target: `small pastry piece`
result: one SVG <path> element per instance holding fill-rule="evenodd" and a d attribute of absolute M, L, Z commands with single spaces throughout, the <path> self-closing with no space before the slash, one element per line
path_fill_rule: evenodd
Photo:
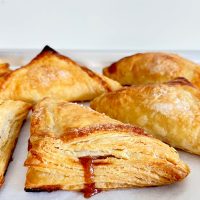
<path fill-rule="evenodd" d="M 117 188 L 156 186 L 170 184 L 183 179 L 189 174 L 189 167 L 181 161 L 175 149 L 168 146 L 160 141 L 145 134 L 142 129 L 131 125 L 126 125 L 118 121 L 114 120 L 87 107 L 84 107 L 77 104 L 46 98 L 35 106 L 31 119 L 31 134 L 29 144 L 29 153 L 25 165 L 28 169 L 25 186 L 25 191 L 42 191 L 65 190 L 76 190 L 85 192 L 85 197 L 89 197 L 97 193 L 102 190 Z"/>
<path fill-rule="evenodd" d="M 1 62 L 1 59 L 0 62 L 0 87 L 4 81 L 5 81 L 7 76 L 9 75 L 12 70 L 10 68 L 9 70 L 9 65 L 10 64 Z"/>
<path fill-rule="evenodd" d="M 169 144 L 174 147 L 179 148 L 192 153 L 200 155 L 200 93 L 199 89 L 195 88 L 190 82 L 183 78 L 178 78 L 165 84 L 150 84 L 134 86 L 104 95 L 99 96 L 91 102 L 91 107 L 94 109 L 122 122 L 134 124 L 146 129 L 147 132 L 159 139 Z"/>
<path fill-rule="evenodd" d="M 0 76 L 1 76 L 12 71 L 13 70 L 9 69 L 9 64 L 7 63 L 2 63 L 0 59 Z"/>
<path fill-rule="evenodd" d="M 69 101 L 79 101 L 90 100 L 99 95 L 105 92 L 115 90 L 121 87 L 119 83 L 108 78 L 98 74 L 92 71 L 85 67 L 79 65 L 70 59 L 58 53 L 49 47 L 47 45 L 38 56 L 32 60 L 29 64 L 18 69 L 12 72 L 6 79 L 3 83 L 0 88 L 0 92 L 1 98 L 7 99 L 20 100 L 32 103 L 35 103 L 45 97 L 50 97 L 62 99 Z"/>
<path fill-rule="evenodd" d="M 185 77 L 191 82 L 199 88 L 200 88 L 200 65 L 192 62 L 179 56 L 174 54 L 162 53 L 155 52 L 153 53 L 139 53 L 132 56 L 126 57 L 122 59 L 108 67 L 104 68 L 103 73 L 105 75 L 108 77 L 118 81 L 123 85 L 128 85 L 150 83 L 160 83 L 164 82 L 169 81 L 177 77 Z"/>
<path fill-rule="evenodd" d="M 12 156 L 12 152 L 14 151 L 15 145 L 17 141 L 22 124 L 26 117 L 30 108 L 30 104 L 23 102 L 19 101 L 7 100 L 0 100 L 0 187 L 1 187 L 4 181 L 4 176 L 8 166 L 9 162 L 10 161 Z"/>

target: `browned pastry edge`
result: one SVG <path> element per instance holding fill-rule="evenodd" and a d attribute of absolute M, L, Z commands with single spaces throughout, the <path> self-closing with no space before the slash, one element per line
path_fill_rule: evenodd
<path fill-rule="evenodd" d="M 128 124 L 125 125 L 121 124 L 101 124 L 103 125 L 94 126 L 86 128 L 82 128 L 70 130 L 66 133 L 68 134 L 63 134 L 63 136 L 61 136 L 61 140 L 67 141 L 72 140 L 75 138 L 81 137 L 88 136 L 88 135 L 98 131 L 114 131 L 129 132 L 133 132 L 135 134 L 147 136 L 150 136 L 144 132 L 144 130 L 138 127 L 133 126 Z"/>
<path fill-rule="evenodd" d="M 105 72 L 107 69 L 110 74 L 111 74 L 115 73 L 117 68 L 116 63 L 117 62 L 113 63 L 107 68 L 104 68 L 103 71 L 104 76 L 106 73 Z M 125 58 L 127 58 L 126 56 Z"/>
<path fill-rule="evenodd" d="M 105 72 L 107 69 L 110 74 L 111 74 L 115 73 L 117 68 L 116 64 L 117 64 L 121 61 L 128 58 L 135 56 L 135 57 L 140 55 L 144 53 L 136 53 L 136 54 L 128 56 L 126 56 L 113 63 L 109 66 L 103 69 L 103 73 L 105 76 L 106 73 Z"/>
<path fill-rule="evenodd" d="M 195 87 L 189 80 L 184 77 L 178 77 L 174 79 L 167 82 L 165 82 L 165 84 L 172 85 L 172 86 L 175 85 L 183 85 L 190 86 L 195 88 Z"/>
<path fill-rule="evenodd" d="M 28 142 L 28 149 L 27 147 L 28 152 L 32 147 L 32 145 L 29 137 Z"/>
<path fill-rule="evenodd" d="M 101 85 L 107 91 L 112 91 L 111 87 L 109 85 L 106 81 L 104 81 L 102 77 L 98 76 L 99 75 L 95 73 L 86 67 L 82 66 L 81 66 L 74 61 L 68 57 L 61 54 L 52 48 L 50 46 L 46 45 L 41 52 L 26 65 L 22 67 L 30 66 L 29 65 L 35 62 L 39 59 L 48 54 L 50 55 L 54 55 L 60 59 L 65 61 L 69 62 L 69 61 L 75 65 L 78 65 L 84 72 L 88 74 L 89 78 L 90 77 Z"/>
<path fill-rule="evenodd" d="M 189 86 L 195 88 L 196 88 L 189 80 L 184 77 L 178 77 L 176 78 L 171 80 L 163 83 L 147 83 L 143 85 L 150 85 L 161 84 L 165 84 L 169 86 Z M 119 88 L 116 92 L 115 90 L 114 93 L 117 92 L 123 91 L 129 88 L 134 87 L 139 85 L 131 85 L 129 86 L 125 86 L 120 89 Z"/>
<path fill-rule="evenodd" d="M 144 136 L 151 137 L 151 135 L 145 133 L 145 132 L 142 128 L 127 124 L 101 124 L 103 125 L 94 126 L 86 128 L 79 128 L 68 130 L 66 133 L 68 134 L 63 133 L 61 137 L 58 138 L 62 140 L 63 141 L 68 141 L 81 137 L 87 136 L 96 132 L 101 131 L 116 131 L 127 132 Z M 36 135 L 43 136 L 45 136 L 44 135 L 52 137 L 52 136 L 47 133 L 41 132 L 40 133 L 36 133 Z M 29 141 L 28 148 L 29 149 L 31 148 L 31 144 Z M 31 134 L 34 135 L 34 134 L 35 133 Z"/>
<path fill-rule="evenodd" d="M 77 63 L 68 57 L 61 54 L 52 48 L 50 46 L 46 45 L 39 54 L 35 57 L 26 65 L 25 66 L 29 65 L 36 61 L 44 56 L 48 54 L 51 55 L 51 54 L 55 55 L 59 58 L 63 60 L 72 62 L 73 64 L 77 65 Z"/>
<path fill-rule="evenodd" d="M 8 78 L 11 73 L 12 72 L 8 72 L 6 73 L 1 76 L 0 77 L 4 77 L 5 80 Z"/>
<path fill-rule="evenodd" d="M 6 80 L 9 75 L 13 70 L 12 70 L 8 67 L 10 66 L 9 63 L 0 63 L 0 78 L 4 80 L 1 80 L 0 84 L 2 85 L 2 83 Z"/>
<path fill-rule="evenodd" d="M 0 63 L 1 68 L 8 69 L 10 65 L 8 64 L 10 63 L 5 62 L 7 63 Z"/>
<path fill-rule="evenodd" d="M 60 190 L 64 190 L 63 189 L 61 185 L 45 185 L 40 187 L 34 188 L 26 188 L 25 186 L 24 191 L 27 192 L 51 192 Z M 102 188 L 104 189 L 100 189 L 105 191 L 108 189 Z M 151 187 L 155 187 L 157 186 L 153 186 Z M 76 191 L 80 191 L 82 190 L 78 190 Z M 114 187 L 113 189 L 115 189 Z"/>
<path fill-rule="evenodd" d="M 27 192 L 51 192 L 59 190 L 62 190 L 62 187 L 59 185 L 43 185 L 45 186 L 34 188 L 25 188 L 23 189 Z"/>

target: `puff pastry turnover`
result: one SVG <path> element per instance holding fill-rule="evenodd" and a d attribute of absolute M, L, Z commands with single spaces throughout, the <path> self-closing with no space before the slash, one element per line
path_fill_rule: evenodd
<path fill-rule="evenodd" d="M 159 83 L 169 81 L 177 77 L 184 77 L 186 78 L 195 85 L 200 88 L 200 65 L 192 62 L 179 56 L 174 54 L 162 53 L 155 52 L 153 53 L 139 53 L 132 56 L 126 57 L 122 59 L 108 67 L 104 68 L 103 74 L 113 79 L 119 81 L 123 85 L 141 84 L 148 83 Z"/>
<path fill-rule="evenodd" d="M 98 97 L 91 102 L 91 107 L 97 111 L 105 113 L 111 117 L 127 123 L 135 124 L 147 130 L 151 134 L 157 138 L 173 146 L 174 147 L 182 149 L 192 153 L 200 155 L 200 93 L 199 89 L 195 88 L 190 82 L 183 78 L 178 78 L 165 84 L 150 84 L 134 86 L 122 89 L 116 92 L 113 92 L 109 94 Z"/>
<path fill-rule="evenodd" d="M 30 105 L 27 103 L 19 101 L 7 100 L 0 100 L 0 188 L 4 181 L 4 176 L 13 152 L 22 124 L 27 115 L 30 108 Z"/>
<path fill-rule="evenodd" d="M 141 128 L 130 125 L 126 125 L 122 123 L 90 109 L 73 103 L 69 103 L 59 100 L 54 100 L 47 98 L 35 106 L 31 119 L 31 134 L 29 144 L 29 153 L 25 165 L 28 169 L 25 186 L 25 191 L 39 191 L 44 190 L 48 191 L 57 190 L 74 190 L 83 191 L 86 198 L 100 191 L 115 188 L 154 186 L 169 184 L 180 180 L 187 176 L 189 172 L 188 166 L 181 161 L 176 151 L 167 145 L 156 139 L 146 135 Z"/>
<path fill-rule="evenodd" d="M 35 58 L 28 64 L 12 72 L 6 79 L 3 83 L 0 88 L 0 92 L 1 98 L 7 99 L 20 100 L 27 101 L 25 102 L 35 103 L 45 97 L 50 97 L 62 99 L 70 101 L 77 101 L 90 100 L 99 95 L 105 92 L 115 90 L 121 87 L 119 83 L 108 78 L 98 74 L 92 71 L 85 67 L 79 65 L 70 59 L 58 53 L 54 50 L 47 46 L 46 46 L 39 55 Z"/>

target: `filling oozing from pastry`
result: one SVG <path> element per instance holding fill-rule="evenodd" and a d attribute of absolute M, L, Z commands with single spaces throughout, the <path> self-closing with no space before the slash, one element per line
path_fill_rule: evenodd
<path fill-rule="evenodd" d="M 31 123 L 31 135 L 29 145 L 29 152 L 25 164 L 28 168 L 25 187 L 25 191 L 38 191 L 71 190 L 82 191 L 87 198 L 103 190 L 118 188 L 142 187 L 149 186 L 156 186 L 168 184 L 181 180 L 189 174 L 189 167 L 181 161 L 176 151 L 172 148 L 158 140 L 146 135 L 143 130 L 131 125 L 126 125 L 94 111 L 79 105 L 55 100 L 46 99 L 38 104 L 33 112 Z"/>
<path fill-rule="evenodd" d="M 84 194 L 84 197 L 88 198 L 100 192 L 101 192 L 101 190 L 96 188 L 94 180 L 94 166 L 93 168 L 95 157 L 86 156 L 84 157 L 80 157 L 79 160 L 83 167 L 84 171 L 84 178 L 85 180 L 84 189 L 82 190 Z"/>

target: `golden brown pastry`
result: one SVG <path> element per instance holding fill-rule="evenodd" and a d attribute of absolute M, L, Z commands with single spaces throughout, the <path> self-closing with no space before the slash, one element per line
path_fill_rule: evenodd
<path fill-rule="evenodd" d="M 29 144 L 29 153 L 25 165 L 28 169 L 25 186 L 26 191 L 79 190 L 84 192 L 86 198 L 100 191 L 115 188 L 154 186 L 170 184 L 183 179 L 189 174 L 189 167 L 181 161 L 175 149 L 167 145 L 156 139 L 146 135 L 142 129 L 131 125 L 126 125 L 118 121 L 114 120 L 87 107 L 80 106 L 80 105 L 63 101 L 46 98 L 35 106 L 31 119 L 31 134 Z"/>
<path fill-rule="evenodd" d="M 7 100 L 0 100 L 0 187 L 1 187 L 4 181 L 4 176 L 8 166 L 10 160 L 16 144 L 17 140 L 22 124 L 26 117 L 30 108 L 30 104 L 23 102 L 19 101 Z"/>
<path fill-rule="evenodd" d="M 47 45 L 38 56 L 32 60 L 29 64 L 14 71 L 9 75 L 3 83 L 0 88 L 0 94 L 1 98 L 7 99 L 20 100 L 28 102 L 35 103 L 45 97 L 50 97 L 68 100 L 69 101 L 77 101 L 90 100 L 99 95 L 105 92 L 115 90 L 121 87 L 119 83 L 108 78 L 98 74 L 92 71 L 85 67 L 79 65 L 70 59 L 58 53 L 49 47 Z"/>
<path fill-rule="evenodd" d="M 200 88 L 200 65 L 199 65 L 179 56 L 174 54 L 153 52 L 155 53 L 139 53 L 132 56 L 126 57 L 122 59 L 108 67 L 104 68 L 103 73 L 105 75 L 108 77 L 118 81 L 123 85 L 141 84 L 148 83 L 159 83 L 168 81 L 173 79 L 177 77 L 185 77 L 191 82 L 199 88 Z"/>
<path fill-rule="evenodd" d="M 1 59 L 0 62 L 0 85 L 2 85 L 2 84 L 6 79 L 6 78 L 10 73 L 10 72 L 13 70 L 9 69 L 9 65 L 10 64 L 1 62 Z"/>
<path fill-rule="evenodd" d="M 137 125 L 144 128 L 150 134 L 174 147 L 182 149 L 192 153 L 200 155 L 200 93 L 199 89 L 195 88 L 190 82 L 183 78 L 178 78 L 165 84 L 148 84 L 129 87 L 98 97 L 91 102 L 91 107 L 94 109 L 120 121 Z"/>
<path fill-rule="evenodd" d="M 7 63 L 1 63 L 1 59 L 0 62 L 0 76 L 1 76 L 11 71 L 13 71 L 9 69 L 9 64 Z"/>

